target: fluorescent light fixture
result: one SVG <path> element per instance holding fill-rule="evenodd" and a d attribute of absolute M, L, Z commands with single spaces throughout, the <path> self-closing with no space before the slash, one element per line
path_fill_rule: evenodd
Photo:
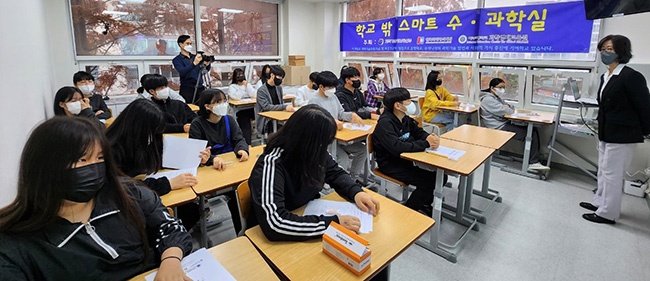
<path fill-rule="evenodd" d="M 159 15 L 156 17 L 161 17 L 161 18 L 165 16 L 163 15 Z"/>
<path fill-rule="evenodd" d="M 126 15 L 130 14 L 128 12 L 118 11 L 113 11 L 105 10 L 101 13 L 103 14 L 114 15 Z"/>
<path fill-rule="evenodd" d="M 244 12 L 245 11 L 235 9 L 221 8 L 217 11 L 224 13 L 228 13 L 239 14 Z"/>
<path fill-rule="evenodd" d="M 123 8 L 125 6 L 121 4 L 117 4 L 116 6 L 120 8 Z"/>
<path fill-rule="evenodd" d="M 207 22 L 210 20 L 206 19 L 200 19 L 200 22 Z M 194 19 L 192 18 L 188 18 L 187 21 L 194 21 Z"/>
<path fill-rule="evenodd" d="M 404 8 L 405 10 L 413 12 L 430 11 L 432 11 L 434 8 L 430 6 L 426 5 L 416 5 L 418 6 L 413 6 Z"/>

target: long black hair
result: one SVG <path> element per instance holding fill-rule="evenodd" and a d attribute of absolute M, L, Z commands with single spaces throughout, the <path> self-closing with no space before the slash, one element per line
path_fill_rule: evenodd
<path fill-rule="evenodd" d="M 234 69 L 233 71 L 231 84 L 234 84 L 236 85 L 240 82 L 237 80 L 238 76 L 245 76 L 244 71 L 242 69 L 238 68 Z"/>
<path fill-rule="evenodd" d="M 264 153 L 270 153 L 276 148 L 280 148 L 284 150 L 281 158 L 287 167 L 290 167 L 291 174 L 296 176 L 302 183 L 310 184 L 314 186 L 322 186 L 324 179 L 324 165 L 327 157 L 331 157 L 327 152 L 328 147 L 334 140 L 337 128 L 335 121 L 328 111 L 317 105 L 310 104 L 302 107 L 289 118 L 284 126 L 279 129 L 277 133 L 271 136 Z"/>
<path fill-rule="evenodd" d="M 164 114 L 154 102 L 144 99 L 137 99 L 132 102 L 120 113 L 111 126 L 107 130 L 106 134 L 113 151 L 117 166 L 126 174 L 130 176 L 134 176 L 142 173 L 149 174 L 154 173 L 162 168 L 162 135 L 165 125 Z"/>
<path fill-rule="evenodd" d="M 435 91 L 439 85 L 438 81 L 439 79 L 440 72 L 434 70 L 429 73 L 427 77 L 427 81 L 426 85 L 425 90 L 430 90 Z"/>
<path fill-rule="evenodd" d="M 34 233 L 45 230 L 56 221 L 65 197 L 66 189 L 73 184 L 72 166 L 98 143 L 102 149 L 106 171 L 106 185 L 99 191 L 100 195 L 117 204 L 125 221 L 137 229 L 144 244 L 145 253 L 149 252 L 145 229 L 144 219 L 139 208 L 127 192 L 118 178 L 119 173 L 115 164 L 108 141 L 98 127 L 86 118 L 72 117 L 54 117 L 37 126 L 32 132 L 26 143 L 21 156 L 17 189 L 17 198 L 10 204 L 0 210 L 0 233 L 11 233 L 16 235 Z"/>
<path fill-rule="evenodd" d="M 267 64 L 263 66 L 262 71 L 260 78 L 261 80 L 262 78 L 263 83 L 266 83 L 270 77 L 270 72 L 271 66 L 268 64 Z M 267 76 L 266 72 L 267 68 L 269 70 L 269 74 Z"/>
<path fill-rule="evenodd" d="M 61 102 L 66 103 L 73 99 L 75 93 L 78 93 L 83 99 L 83 93 L 78 88 L 70 86 L 66 86 L 61 88 L 56 92 L 54 100 L 53 109 L 55 116 L 66 116 L 65 110 L 59 105 Z"/>
<path fill-rule="evenodd" d="M 373 79 L 376 79 L 377 75 L 385 71 L 384 70 L 383 68 L 374 68 L 373 71 L 373 73 L 371 77 L 368 78 L 375 80 Z"/>
<path fill-rule="evenodd" d="M 480 90 L 483 92 L 491 92 L 491 89 L 502 83 L 506 83 L 505 82 L 503 79 L 496 77 L 498 78 L 493 78 L 489 83 L 489 87 L 486 89 Z"/>

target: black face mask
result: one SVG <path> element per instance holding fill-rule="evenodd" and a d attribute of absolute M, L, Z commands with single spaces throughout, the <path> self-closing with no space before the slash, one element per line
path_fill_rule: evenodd
<path fill-rule="evenodd" d="M 283 80 L 284 79 L 279 78 L 275 77 L 277 78 L 274 78 L 274 82 L 275 86 L 280 86 L 282 84 Z"/>
<path fill-rule="evenodd" d="M 242 82 L 246 80 L 244 76 L 239 76 L 235 79 L 237 80 L 235 81 Z"/>
<path fill-rule="evenodd" d="M 71 169 L 70 171 L 73 178 L 73 185 L 66 190 L 65 199 L 75 202 L 80 203 L 88 202 L 95 197 L 101 188 L 105 185 L 106 179 L 105 162 L 101 162 L 77 168 Z"/>
<path fill-rule="evenodd" d="M 437 87 L 438 86 L 442 85 L 442 79 L 438 79 L 436 82 Z"/>
<path fill-rule="evenodd" d="M 354 80 L 352 83 L 352 87 L 356 89 L 360 88 L 361 84 L 361 81 L 359 80 Z"/>
<path fill-rule="evenodd" d="M 317 84 L 313 83 L 312 84 L 312 89 L 314 90 L 318 90 L 319 88 L 319 86 Z"/>

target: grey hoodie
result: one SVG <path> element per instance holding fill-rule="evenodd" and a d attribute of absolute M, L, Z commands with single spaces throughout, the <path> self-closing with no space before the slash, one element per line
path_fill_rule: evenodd
<path fill-rule="evenodd" d="M 484 91 L 480 93 L 480 117 L 482 122 L 482 126 L 489 128 L 496 129 L 500 129 L 509 121 L 503 115 L 509 114 L 513 114 L 515 111 L 513 106 L 507 103 L 502 99 L 498 96 L 489 92 L 484 92 Z"/>

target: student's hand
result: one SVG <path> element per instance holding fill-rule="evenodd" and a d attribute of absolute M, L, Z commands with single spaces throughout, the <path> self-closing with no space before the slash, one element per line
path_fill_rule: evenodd
<path fill-rule="evenodd" d="M 156 275 L 154 281 L 181 281 L 179 280 L 188 281 L 193 281 L 185 273 L 179 260 L 175 258 L 168 258 L 161 262 L 160 266 Z"/>
<path fill-rule="evenodd" d="M 458 96 L 453 96 L 453 100 L 455 101 L 459 101 L 459 100 Z"/>
<path fill-rule="evenodd" d="M 291 105 L 287 105 L 287 108 L 286 106 L 285 111 L 290 112 L 296 111 L 295 110 L 295 108 Z"/>
<path fill-rule="evenodd" d="M 190 127 L 191 124 L 185 124 L 183 128 L 185 133 L 189 133 Z"/>
<path fill-rule="evenodd" d="M 210 148 L 208 146 L 207 148 L 201 151 L 199 156 L 201 159 L 201 164 L 205 164 L 208 161 L 211 154 Z"/>
<path fill-rule="evenodd" d="M 380 116 L 376 114 L 372 113 L 371 115 L 371 119 L 374 120 L 378 120 Z"/>
<path fill-rule="evenodd" d="M 377 112 L 379 115 L 383 114 L 384 108 L 382 107 L 383 108 L 379 108 L 377 111 Z"/>
<path fill-rule="evenodd" d="M 435 149 L 439 147 L 440 142 L 440 138 L 434 134 L 430 134 L 426 139 L 430 146 L 430 148 Z"/>
<path fill-rule="evenodd" d="M 339 222 L 339 224 L 348 229 L 355 232 L 356 233 L 358 233 L 360 229 L 360 221 L 357 217 L 344 215 L 337 215 Z"/>
<path fill-rule="evenodd" d="M 213 158 L 213 166 L 216 170 L 220 171 L 225 170 L 226 166 L 225 161 L 219 157 L 218 156 Z"/>
<path fill-rule="evenodd" d="M 172 191 L 173 190 L 190 187 L 195 185 L 198 184 L 198 180 L 192 174 L 188 173 L 185 173 L 180 175 L 169 180 Z"/>
<path fill-rule="evenodd" d="M 357 206 L 363 211 L 371 214 L 374 216 L 378 215 L 379 211 L 379 201 L 371 195 L 365 192 L 359 192 L 354 196 L 354 200 Z"/>
<path fill-rule="evenodd" d="M 341 130 L 343 129 L 343 125 L 344 123 L 338 120 L 335 120 L 337 126 L 337 130 Z"/>
<path fill-rule="evenodd" d="M 356 114 L 357 113 L 352 113 L 351 123 L 356 124 L 363 125 L 363 119 Z"/>
<path fill-rule="evenodd" d="M 81 108 L 82 110 L 90 108 L 89 100 L 88 98 L 84 98 L 80 101 L 81 105 Z"/>
<path fill-rule="evenodd" d="M 457 97 L 456 99 L 453 103 L 452 106 L 455 107 L 459 106 L 460 104 L 461 103 L 457 101 Z"/>
<path fill-rule="evenodd" d="M 245 86 L 249 85 L 248 84 L 247 80 L 244 80 L 241 85 Z"/>
<path fill-rule="evenodd" d="M 202 56 L 201 54 L 197 54 L 195 57 L 194 61 L 193 62 L 194 65 L 198 65 L 202 60 Z"/>
<path fill-rule="evenodd" d="M 241 156 L 239 160 L 239 162 L 244 162 L 248 160 L 249 156 L 247 152 L 243 150 L 239 150 L 237 154 Z"/>
<path fill-rule="evenodd" d="M 96 116 L 101 114 L 105 112 L 102 110 L 98 110 L 95 114 Z"/>

